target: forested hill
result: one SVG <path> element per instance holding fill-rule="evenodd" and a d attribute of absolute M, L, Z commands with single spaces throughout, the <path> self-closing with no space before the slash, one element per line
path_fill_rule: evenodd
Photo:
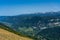
<path fill-rule="evenodd" d="M 46 12 L 47 13 L 23 14 L 23 15 L 17 15 L 17 16 L 0 16 L 0 23 L 2 23 L 10 28 L 25 35 L 28 35 L 39 39 L 38 40 L 42 38 L 45 38 L 50 40 L 56 40 L 57 39 L 57 40 L 60 40 L 60 36 L 58 36 L 58 35 L 60 35 L 59 27 L 60 28 L 60 12 Z M 52 38 L 49 36 L 52 35 Z M 55 29 L 56 29 L 56 32 L 55 32 Z M 45 31 L 45 30 L 48 30 L 48 31 Z M 57 38 L 55 36 L 57 36 Z M 53 35 L 53 34 L 55 34 Z M 57 34 L 59 34 L 57 35 Z M 56 35 L 54 36 L 54 35 Z M 57 28 L 57 29 L 56 29 Z M 52 29 L 53 29 L 53 30 Z M 55 39 L 56 38 L 56 39 Z"/>

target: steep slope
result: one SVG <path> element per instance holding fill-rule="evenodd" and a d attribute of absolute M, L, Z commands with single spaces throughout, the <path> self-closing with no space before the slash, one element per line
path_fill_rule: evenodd
<path fill-rule="evenodd" d="M 21 35 L 20 33 L 18 34 L 19 33 L 15 31 L 7 26 L 3 25 L 5 24 L 0 23 L 0 40 L 33 40 L 33 39 L 28 37 L 28 36 Z"/>
<path fill-rule="evenodd" d="M 19 36 L 15 34 L 5 30 L 0 28 L 0 40 L 33 40 L 27 37 L 25 37 Z"/>

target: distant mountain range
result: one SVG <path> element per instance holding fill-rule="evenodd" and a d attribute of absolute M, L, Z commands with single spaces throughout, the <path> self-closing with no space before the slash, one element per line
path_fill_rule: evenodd
<path fill-rule="evenodd" d="M 41 40 L 39 39 L 46 40 L 60 40 L 60 12 L 47 12 L 45 13 L 40 13 L 30 14 L 26 14 L 14 16 L 0 16 L 0 23 L 2 23 L 7 26 L 14 30 L 15 31 L 16 31 L 25 35 L 34 36 L 32 37 L 38 38 L 34 40 Z"/>

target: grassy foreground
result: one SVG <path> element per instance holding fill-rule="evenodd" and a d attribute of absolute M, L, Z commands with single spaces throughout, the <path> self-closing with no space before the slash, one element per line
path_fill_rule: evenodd
<path fill-rule="evenodd" d="M 2 24 L 0 24 L 0 40 L 32 40 L 34 39 L 30 37 L 19 33 L 6 26 Z"/>
<path fill-rule="evenodd" d="M 5 30 L 0 28 L 0 40 L 33 40 L 33 39 L 21 36 L 19 36 L 15 34 Z"/>

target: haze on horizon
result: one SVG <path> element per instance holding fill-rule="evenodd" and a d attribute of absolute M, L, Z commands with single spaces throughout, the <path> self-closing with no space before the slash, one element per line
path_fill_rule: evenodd
<path fill-rule="evenodd" d="M 55 11 L 53 12 L 60 11 L 60 0 L 0 0 L 0 16 L 9 16 L 22 14 L 27 14 L 40 12 L 52 12 Z"/>

